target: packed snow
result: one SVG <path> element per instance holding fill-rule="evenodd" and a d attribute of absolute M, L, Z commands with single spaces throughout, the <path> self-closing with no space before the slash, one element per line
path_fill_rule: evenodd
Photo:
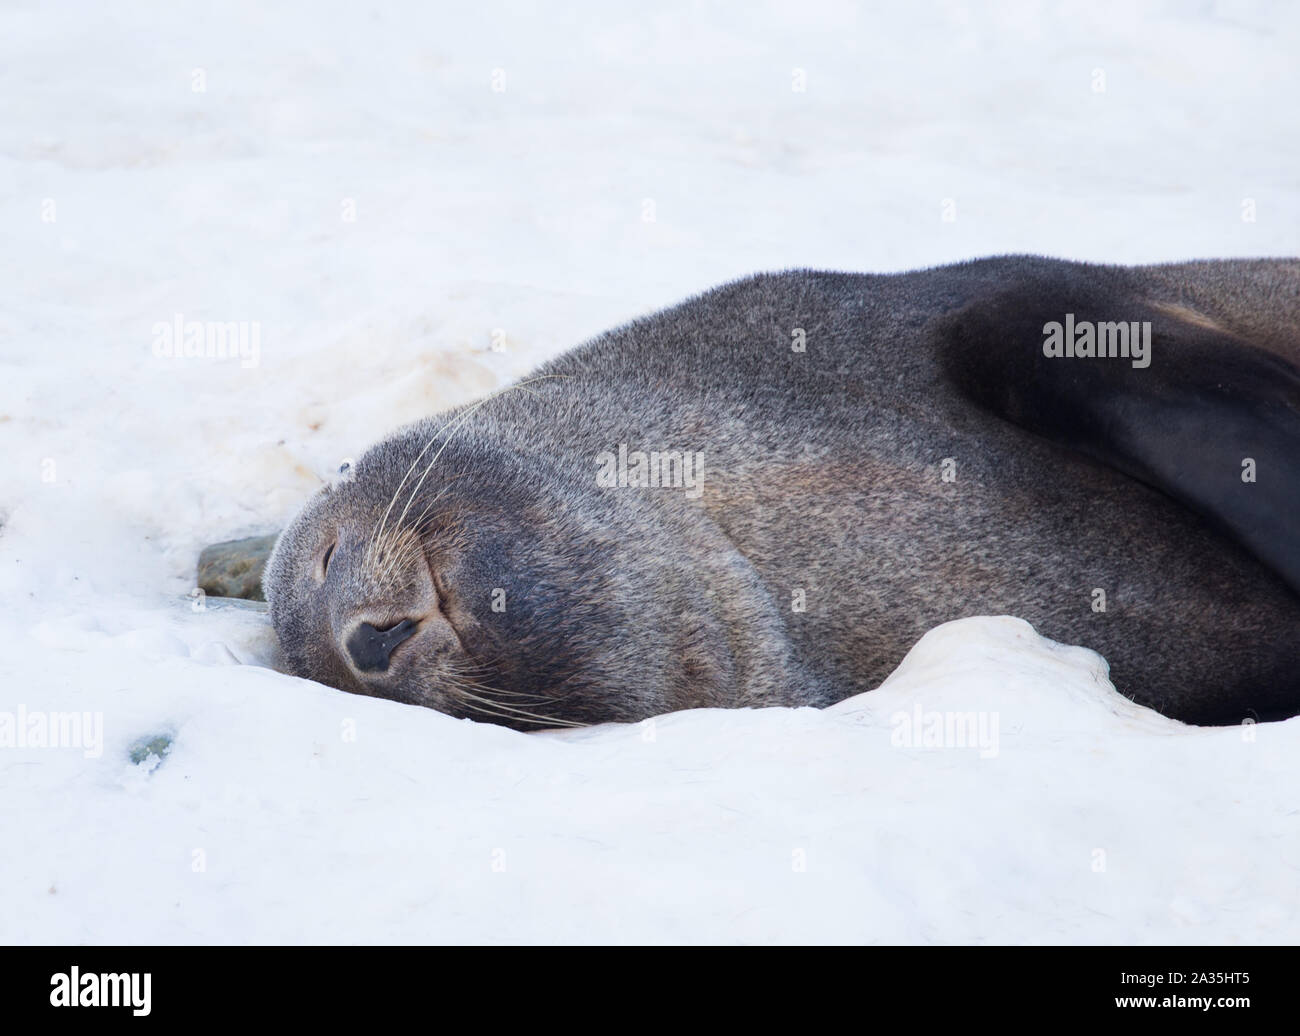
<path fill-rule="evenodd" d="M 275 640 L 261 611 L 190 597 L 198 551 L 211 542 L 278 530 L 321 480 L 395 426 L 483 393 L 602 329 L 747 272 L 798 266 L 886 272 L 1012 250 L 1117 262 L 1300 253 L 1299 11 L 1287 3 L 1103 4 L 893 5 L 883 13 L 845 3 L 610 5 L 242 3 L 9 4 L 0 18 L 0 660 L 0 942 L 1294 942 L 1300 934 L 1300 721 L 1223 729 L 1188 728 L 1134 705 L 1111 686 L 1099 655 L 1042 639 L 1016 617 L 972 617 L 931 630 L 883 687 L 825 710 L 688 711 L 633 725 L 530 735 L 338 691 L 277 672 Z M 165 356 L 168 326 L 244 324 L 245 355 L 213 361 Z"/>

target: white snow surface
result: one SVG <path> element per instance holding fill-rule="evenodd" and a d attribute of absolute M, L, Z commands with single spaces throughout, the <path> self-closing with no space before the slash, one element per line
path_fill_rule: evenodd
<path fill-rule="evenodd" d="M 103 717 L 101 749 L 0 746 L 0 942 L 1294 942 L 1300 933 L 1300 721 L 1227 729 L 1188 728 L 1133 705 L 1113 689 L 1097 654 L 1045 641 L 1015 617 L 972 617 L 931 630 L 883 687 L 826 710 L 690 711 L 636 725 L 528 735 L 338 691 L 279 673 L 266 617 L 232 606 L 190 607 L 197 553 L 206 543 L 280 528 L 323 477 L 397 425 L 480 394 L 604 328 L 750 271 L 800 266 L 887 272 L 1012 250 L 1120 262 L 1299 253 L 1300 11 L 1290 3 L 890 5 L 809 2 L 736 4 L 277 3 L 8 3 L 0 22 L 0 716 L 82 712 Z M 259 362 L 158 358 L 152 328 L 173 319 L 259 324 Z M 932 747 L 906 724 L 968 712 L 994 736 L 981 746 Z M 131 747 L 159 735 L 173 741 L 165 758 L 132 763 Z"/>

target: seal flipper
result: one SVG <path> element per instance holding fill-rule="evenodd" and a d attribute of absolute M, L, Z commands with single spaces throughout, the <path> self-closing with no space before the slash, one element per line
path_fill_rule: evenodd
<path fill-rule="evenodd" d="M 950 383 L 965 397 L 1006 420 L 1132 476 L 1183 503 L 1235 538 L 1300 594 L 1300 369 L 1280 356 L 1256 346 L 1225 327 L 1182 306 L 1147 297 L 1142 284 L 1112 270 L 1084 267 L 1034 271 L 940 319 L 940 357 Z M 1052 323 L 1066 330 L 1067 321 L 1076 328 L 1150 323 L 1149 366 L 1135 366 L 1132 357 L 1046 355 Z"/>

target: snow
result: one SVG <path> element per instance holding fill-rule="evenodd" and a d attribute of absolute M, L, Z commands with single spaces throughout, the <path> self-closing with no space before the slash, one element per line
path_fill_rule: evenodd
<path fill-rule="evenodd" d="M 280 527 L 320 480 L 396 425 L 484 392 L 594 332 L 740 274 L 793 266 L 889 271 L 1012 250 L 1120 262 L 1300 253 L 1298 12 L 1289 4 L 999 4 L 994 12 L 916 3 L 876 16 L 847 3 L 748 4 L 734 18 L 684 2 L 621 11 L 597 2 L 561 14 L 531 5 L 172 4 L 9 4 L 0 15 L 0 441 L 0 740 L 7 714 L 89 713 L 102 719 L 102 745 L 0 748 L 0 942 L 1294 942 L 1300 930 L 1295 804 L 1300 721 L 1220 730 L 1181 727 L 1116 695 L 1096 654 L 1045 642 L 1017 618 L 970 618 L 931 630 L 883 687 L 827 710 L 693 711 L 634 726 L 528 735 L 340 692 L 274 672 L 274 642 L 261 613 L 218 603 L 196 612 L 187 598 L 202 545 Z M 257 323 L 257 363 L 155 356 L 155 324 L 190 321 Z M 982 741 L 929 747 L 930 724 L 968 716 Z M 171 750 L 133 763 L 132 750 L 162 736 Z"/>

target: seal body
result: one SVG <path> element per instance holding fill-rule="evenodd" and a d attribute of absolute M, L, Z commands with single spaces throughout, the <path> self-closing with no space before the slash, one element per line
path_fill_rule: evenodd
<path fill-rule="evenodd" d="M 749 277 L 609 332 L 551 361 L 510 390 L 403 429 L 365 453 L 347 479 L 318 493 L 281 537 L 264 577 L 272 618 L 292 671 L 336 686 L 518 727 L 633 720 L 681 708 L 827 704 L 878 685 L 928 628 L 967 615 L 1012 613 L 1047 637 L 1099 650 L 1119 691 L 1174 718 L 1208 724 L 1300 713 L 1300 262 L 1222 261 L 1128 268 L 1006 256 L 895 276 L 798 271 Z"/>

